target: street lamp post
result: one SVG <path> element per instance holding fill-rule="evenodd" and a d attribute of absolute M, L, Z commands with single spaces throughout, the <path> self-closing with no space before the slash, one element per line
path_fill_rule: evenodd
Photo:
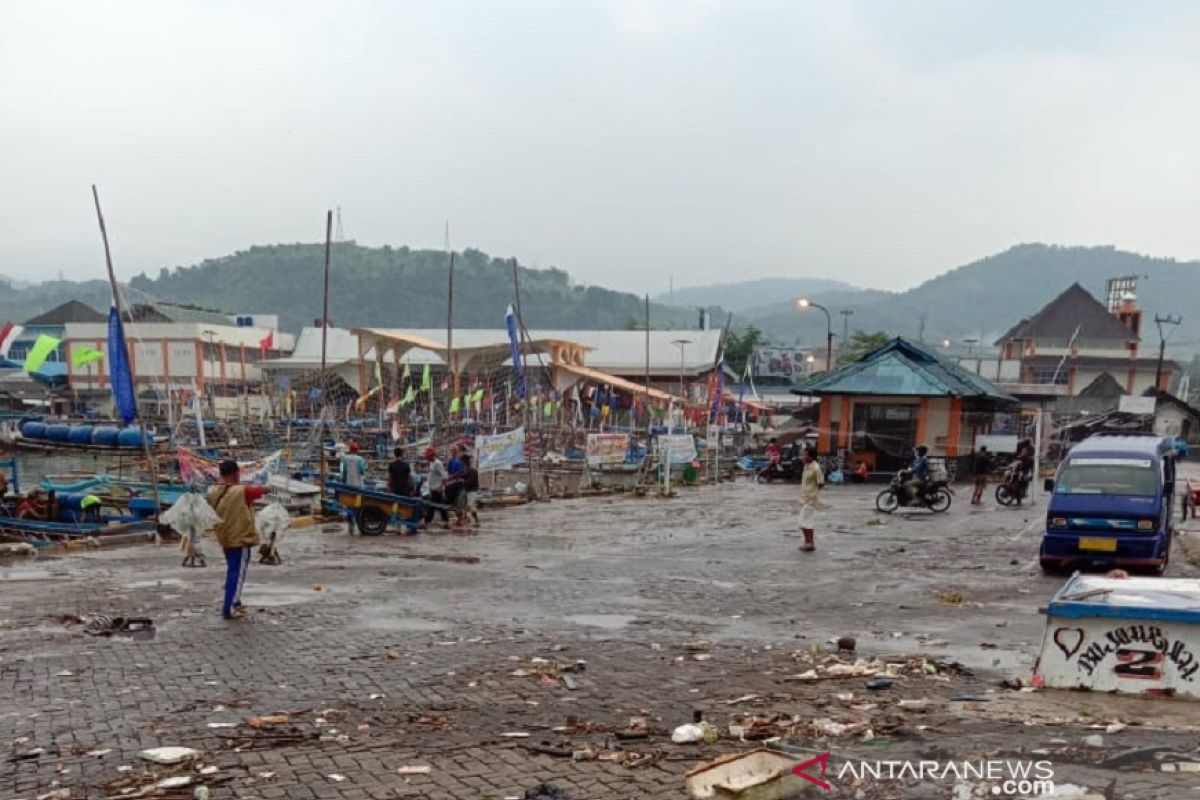
<path fill-rule="evenodd" d="M 692 340 L 682 339 L 672 340 L 672 344 L 678 347 L 680 351 L 680 366 L 679 381 L 681 402 L 686 402 L 686 397 L 684 381 L 685 363 L 685 352 L 686 346 L 692 343 Z"/>
<path fill-rule="evenodd" d="M 827 347 L 826 371 L 832 370 L 832 341 L 834 335 L 832 329 L 832 319 L 829 310 L 825 307 L 806 298 L 801 298 L 797 300 L 797 305 L 800 309 L 815 308 L 824 312 L 827 322 L 827 335 L 826 339 Z"/>

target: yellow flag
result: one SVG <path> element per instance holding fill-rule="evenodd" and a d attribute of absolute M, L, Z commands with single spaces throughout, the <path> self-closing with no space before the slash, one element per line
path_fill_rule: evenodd
<path fill-rule="evenodd" d="M 29 374 L 34 374 L 46 361 L 49 355 L 54 352 L 61 343 L 59 339 L 43 334 L 38 337 L 28 354 L 24 363 L 24 371 Z"/>

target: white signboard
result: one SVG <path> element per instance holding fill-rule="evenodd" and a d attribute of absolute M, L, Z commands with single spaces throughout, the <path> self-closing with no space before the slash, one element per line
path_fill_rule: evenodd
<path fill-rule="evenodd" d="M 1017 448 L 1018 437 L 1014 435 L 981 434 L 976 436 L 975 443 L 976 451 L 981 447 L 986 446 L 989 452 L 994 453 L 1008 454 L 1015 453 Z"/>
<path fill-rule="evenodd" d="M 694 436 L 690 434 L 672 434 L 658 436 L 658 445 L 661 451 L 666 450 L 665 457 L 669 457 L 670 463 L 674 465 L 684 463 L 688 463 L 696 459 L 697 455 Z"/>
<path fill-rule="evenodd" d="M 589 466 L 615 465 L 624 463 L 629 443 L 629 438 L 627 434 L 596 434 L 588 433 L 586 443 L 586 459 Z"/>
<path fill-rule="evenodd" d="M 1125 413 L 1143 415 L 1151 415 L 1155 413 L 1156 405 L 1156 398 L 1152 396 L 1148 397 L 1138 396 L 1122 396 L 1119 399 L 1118 411 Z"/>
<path fill-rule="evenodd" d="M 706 449 L 710 450 L 719 449 L 720 443 L 721 425 L 709 425 L 707 428 L 705 443 Z"/>

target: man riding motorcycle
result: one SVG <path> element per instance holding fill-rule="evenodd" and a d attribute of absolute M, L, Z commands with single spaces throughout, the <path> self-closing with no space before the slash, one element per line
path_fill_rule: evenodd
<path fill-rule="evenodd" d="M 915 458 L 905 477 L 905 485 L 909 502 L 914 501 L 926 487 L 930 476 L 930 466 L 928 456 L 928 447 L 920 444 L 915 450 Z"/>

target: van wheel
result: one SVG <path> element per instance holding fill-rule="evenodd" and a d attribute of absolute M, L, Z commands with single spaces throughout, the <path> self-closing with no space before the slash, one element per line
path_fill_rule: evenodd
<path fill-rule="evenodd" d="M 381 509 L 370 506 L 366 506 L 358 510 L 357 517 L 357 526 L 361 534 L 371 536 L 383 534 L 386 529 L 389 521 L 389 515 Z"/>

